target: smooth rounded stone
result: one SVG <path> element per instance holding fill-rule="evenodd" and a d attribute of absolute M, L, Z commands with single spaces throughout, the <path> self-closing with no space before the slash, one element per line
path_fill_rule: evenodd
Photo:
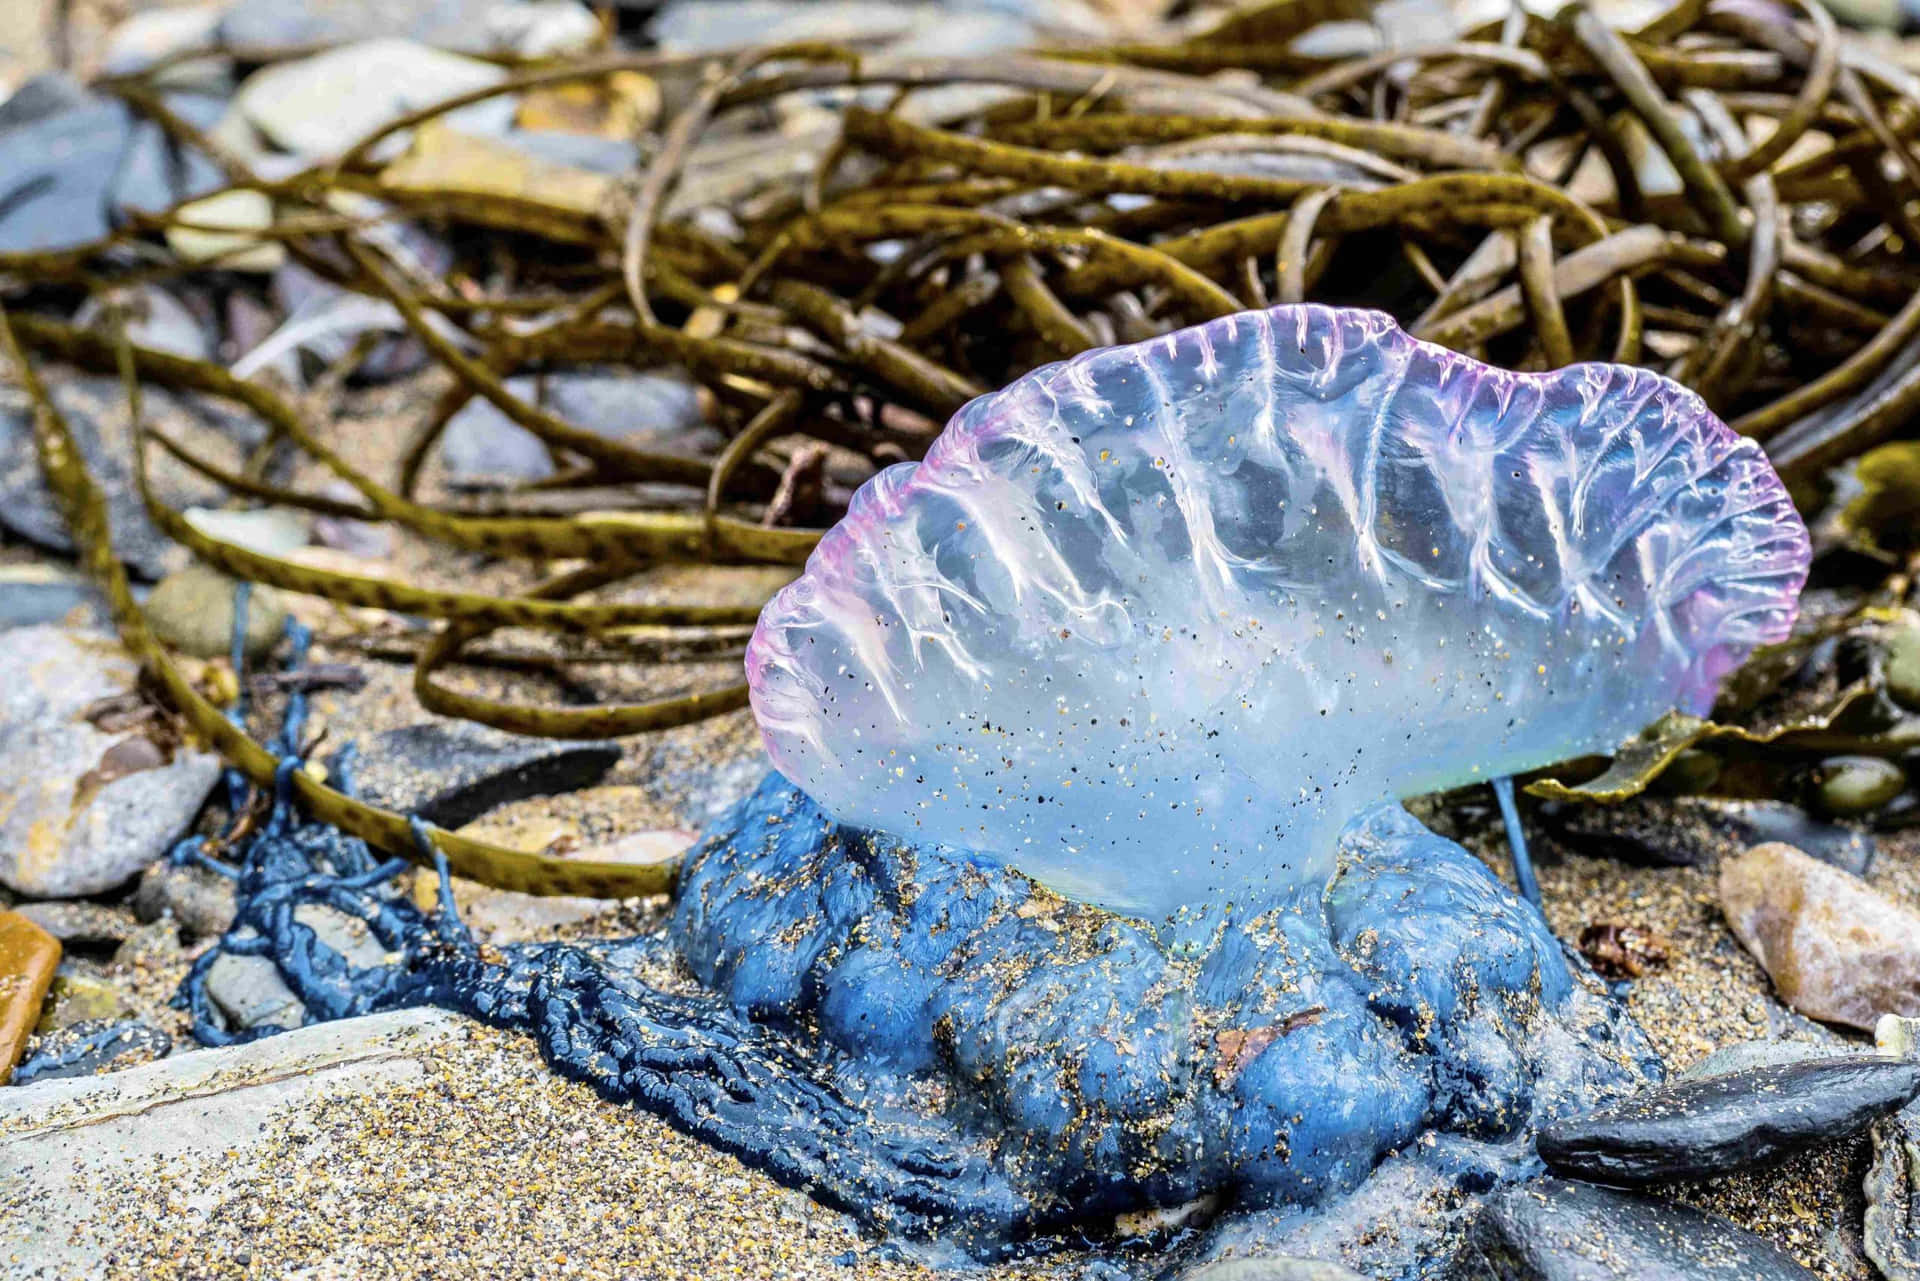
<path fill-rule="evenodd" d="M 752 706 L 775 766 L 842 820 L 1002 857 L 1061 892 L 1143 915 L 1325 882 L 1342 823 L 1381 799 L 1445 789 L 1615 747 L 1671 709 L 1706 714 L 1724 677 L 1754 646 L 1787 636 L 1810 559 L 1806 531 L 1764 453 L 1721 423 L 1693 393 L 1644 370 L 1589 364 L 1547 374 L 1514 374 L 1410 337 L 1382 312 L 1299 305 L 1249 312 L 1041 368 L 962 407 L 919 462 L 895 464 L 865 483 L 810 557 L 804 574 L 763 609 L 746 658 Z"/>
<path fill-rule="evenodd" d="M 1920 914 L 1882 895 L 1860 880 L 1781 843 L 1762 845 L 1721 864 L 1718 897 L 1733 932 L 1766 969 L 1782 1002 L 1810 1017 L 1870 1031 L 1882 1013 L 1920 1016 Z"/>
<path fill-rule="evenodd" d="M 158 63 L 198 52 L 217 53 L 219 43 L 218 32 L 222 10 L 218 4 L 151 9 L 134 13 L 115 26 L 107 39 L 101 58 L 101 71 L 108 76 L 127 76 L 144 70 Z M 168 67 L 163 83 L 179 83 L 179 64 Z M 206 62 L 225 67 L 227 59 L 210 57 Z M 196 74 L 190 82 L 199 83 L 203 76 Z"/>
<path fill-rule="evenodd" d="M 1795 1151 L 1849 1136 L 1920 1095 L 1920 1061 L 1858 1054 L 1755 1067 L 1670 1083 L 1586 1115 L 1556 1122 L 1542 1130 L 1537 1141 L 1538 1154 L 1557 1172 L 1609 1183 L 1632 1184 L 1709 1177 L 1766 1164 Z"/>
<path fill-rule="evenodd" d="M 1655 786 L 1661 793 L 1669 795 L 1683 795 L 1704 792 L 1712 788 L 1721 775 L 1723 763 L 1720 756 L 1713 752 L 1688 748 L 1679 753 L 1655 781 Z"/>
<path fill-rule="evenodd" d="M 312 161 L 334 157 L 381 126 L 415 109 L 498 83 L 507 73 L 498 66 L 403 39 L 389 37 L 365 40 L 301 59 L 269 65 L 243 81 L 232 108 L 282 150 Z M 508 94 L 450 112 L 441 119 L 448 128 L 484 135 L 497 135 L 510 127 L 515 103 Z"/>
<path fill-rule="evenodd" d="M 95 702 L 138 687 L 138 667 L 110 638 L 47 626 L 14 629 L 6 634 L 6 680 L 0 682 L 0 883 L 19 893 L 40 898 L 81 897 L 117 887 L 162 855 L 193 819 L 222 770 L 218 756 L 181 745 L 159 764 L 99 781 L 103 760 L 129 736 L 98 731 L 84 717 Z"/>
<path fill-rule="evenodd" d="M 227 1022 L 229 1030 L 237 1032 L 269 1026 L 284 1028 L 300 1027 L 305 1020 L 305 1006 L 284 981 L 279 970 L 270 958 L 221 952 L 210 966 L 205 975 L 205 993 Z"/>
<path fill-rule="evenodd" d="M 1883 758 L 1867 756 L 1840 756 L 1822 760 L 1816 772 L 1816 790 L 1820 808 L 1834 817 L 1853 817 L 1865 815 L 1889 802 L 1906 788 L 1905 772 L 1894 762 Z"/>
<path fill-rule="evenodd" d="M 365 921 L 324 904 L 302 903 L 292 909 L 292 920 L 312 931 L 315 939 L 335 952 L 350 965 L 357 967 L 372 967 L 387 963 L 390 958 L 389 950 L 372 931 Z"/>
<path fill-rule="evenodd" d="M 1552 1178 L 1502 1189 L 1489 1198 L 1472 1234 L 1471 1247 L 1480 1270 L 1463 1273 L 1490 1281 L 1741 1281 L 1813 1281 L 1814 1275 L 1776 1245 L 1721 1218 L 1685 1206 L 1576 1182 Z"/>
<path fill-rule="evenodd" d="M 205 565 L 195 564 L 169 575 L 156 585 L 146 604 L 146 613 L 156 635 L 167 644 L 194 657 L 210 659 L 230 656 L 234 618 L 235 580 Z M 272 650 L 284 632 L 288 612 L 283 598 L 272 589 L 254 586 L 249 593 L 244 651 L 250 660 L 258 660 Z"/>
<path fill-rule="evenodd" d="M 310 544 L 310 531 L 306 518 L 299 513 L 279 508 L 244 510 L 196 507 L 187 509 L 183 514 L 190 525 L 208 537 L 268 556 L 283 558 Z"/>
<path fill-rule="evenodd" d="M 189 941 L 220 935 L 231 926 L 236 912 L 236 893 L 234 880 L 198 866 L 176 866 L 163 861 L 148 868 L 142 876 L 133 899 L 133 910 L 140 921 L 151 923 L 164 918 L 174 920 Z"/>
<path fill-rule="evenodd" d="M 43 930 L 15 912 L 0 910 L 0 1085 L 6 1085 L 39 1018 L 45 996 L 54 977 L 61 955 L 60 944 Z"/>
<path fill-rule="evenodd" d="M 522 400 L 540 405 L 573 424 L 603 437 L 622 440 L 639 448 L 697 458 L 723 442 L 719 432 L 705 421 L 696 385 L 677 372 L 622 372 L 566 373 L 540 378 L 523 376 L 507 379 L 507 389 Z M 489 401 L 476 397 L 453 416 L 442 435 L 439 451 L 451 482 L 470 486 L 491 481 L 542 479 L 554 473 L 548 447 L 533 433 L 515 423 Z"/>
<path fill-rule="evenodd" d="M 1908 621 L 1892 627 L 1884 634 L 1883 672 L 1887 693 L 1906 709 L 1920 711 L 1920 622 Z"/>
<path fill-rule="evenodd" d="M 82 1021 L 36 1036 L 28 1053 L 15 1070 L 12 1084 L 22 1086 L 42 1081 L 94 1075 L 131 1068 L 166 1056 L 173 1050 L 173 1039 L 166 1032 L 141 1022 L 130 1020 Z"/>
<path fill-rule="evenodd" d="M 130 937 L 137 924 L 136 918 L 123 906 L 111 906 L 85 901 L 37 901 L 16 904 L 13 910 L 31 920 L 64 944 L 97 947 L 115 947 Z"/>
<path fill-rule="evenodd" d="M 180 209 L 181 221 L 193 226 L 170 225 L 164 234 L 170 250 L 188 263 L 217 263 L 221 270 L 261 274 L 274 272 L 286 259 L 283 243 L 259 235 L 274 223 L 273 202 L 265 193 L 249 189 L 231 189 L 194 202 Z"/>
<path fill-rule="evenodd" d="M 1179 1274 L 1175 1281 L 1367 1281 L 1360 1274 L 1340 1264 L 1313 1259 L 1277 1257 L 1220 1259 Z"/>
<path fill-rule="evenodd" d="M 354 43 L 384 37 L 400 37 L 445 50 L 473 54 L 516 54 L 526 58 L 578 51 L 590 45 L 599 33 L 590 11 L 571 1 L 523 3 L 518 0 L 333 0 L 321 6 L 302 0 L 240 0 L 227 8 L 220 22 L 220 37 L 229 48 L 256 55 Z"/>
<path fill-rule="evenodd" d="M 114 1020 L 130 1012 L 125 996 L 110 983 L 83 975 L 57 974 L 49 987 L 35 1031 L 42 1035 L 81 1023 Z"/>
<path fill-rule="evenodd" d="M 1863 1249 L 1886 1281 L 1920 1281 L 1920 1104 L 1910 1106 L 1876 1123 L 1872 1131 L 1874 1157 L 1864 1181 Z"/>
<path fill-rule="evenodd" d="M 597 784 L 620 759 L 622 749 L 614 742 L 573 742 L 517 736 L 466 722 L 436 720 L 371 735 L 362 742 L 354 774 L 363 795 L 373 803 L 405 813 L 415 813 L 430 822 L 449 829 L 463 826 L 496 806 L 530 797 L 574 791 Z"/>
<path fill-rule="evenodd" d="M 1526 1166 L 1526 1134 L 1537 1124 L 1658 1077 L 1658 1063 L 1618 1008 L 1575 981 L 1545 924 L 1479 862 L 1393 806 L 1370 810 L 1346 829 L 1333 884 L 1276 898 L 1260 911 L 1183 914 L 1155 931 L 1136 920 L 1056 896 L 991 859 L 835 824 L 799 790 L 775 774 L 686 860 L 671 933 L 694 975 L 760 1022 L 798 1029 L 877 1071 L 928 1074 L 955 1114 L 986 1128 L 1028 1196 L 1073 1206 L 1079 1216 L 1185 1202 L 1214 1191 L 1258 1201 L 1316 1205 L 1362 1184 L 1382 1157 L 1430 1131 L 1478 1146 L 1480 1178 Z"/>

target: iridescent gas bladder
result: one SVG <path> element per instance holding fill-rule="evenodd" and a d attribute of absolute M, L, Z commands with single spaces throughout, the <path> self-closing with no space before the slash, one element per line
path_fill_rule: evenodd
<path fill-rule="evenodd" d="M 1516 375 L 1410 338 L 1381 313 L 1295 305 L 1253 312 L 1040 369 L 960 410 L 921 463 L 897 465 L 870 481 L 797 579 L 765 609 L 747 658 L 755 713 L 776 766 L 839 820 L 995 855 L 1062 891 L 1114 909 L 1160 914 L 1194 902 L 1248 902 L 1330 876 L 1339 827 L 1370 803 L 1520 771 L 1613 746 L 1671 708 L 1705 712 L 1720 679 L 1755 646 L 1787 634 L 1810 556 L 1805 528 L 1764 455 L 1680 386 L 1647 371 L 1603 364 Z"/>

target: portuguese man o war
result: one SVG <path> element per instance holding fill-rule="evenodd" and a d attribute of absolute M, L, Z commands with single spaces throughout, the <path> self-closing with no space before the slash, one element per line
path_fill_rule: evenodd
<path fill-rule="evenodd" d="M 1302 304 L 1252 312 L 1042 368 L 962 408 L 920 463 L 899 463 L 866 484 L 800 576 L 765 608 L 747 658 L 753 707 L 775 767 L 841 820 L 996 855 L 1067 894 L 1146 915 L 1328 879 L 1339 826 L 1370 803 L 1489 779 L 1612 748 L 1669 710 L 1706 713 L 1721 678 L 1755 646 L 1786 636 L 1810 559 L 1806 531 L 1762 451 L 1724 426 L 1693 393 L 1650 371 L 1589 363 L 1546 374 L 1511 373 L 1409 337 L 1383 314 Z"/>
<path fill-rule="evenodd" d="M 1111 1253 L 1106 1275 L 1137 1276 L 1258 1250 L 1338 1259 L 1375 1277 L 1444 1277 L 1480 1193 L 1539 1172 L 1536 1131 L 1659 1081 L 1665 1066 L 1608 986 L 1476 857 L 1420 824 L 1394 797 L 1609 748 L 1671 707 L 1705 711 L 1724 672 L 1791 626 L 1808 561 L 1808 535 L 1763 456 L 1680 388 L 1650 373 L 1606 366 L 1512 375 L 1411 340 L 1378 314 L 1286 306 L 1049 366 L 964 408 L 926 457 L 877 476 L 762 620 L 748 657 L 755 713 L 777 768 L 686 856 L 667 928 L 633 939 L 479 948 L 446 910 L 424 914 L 358 841 L 292 815 L 285 794 L 243 849 L 238 922 L 181 993 L 207 1041 L 269 1034 L 226 1027 L 204 984 L 218 954 L 268 958 L 314 1019 L 431 1003 L 530 1033 L 556 1069 L 659 1115 L 932 1259 L 995 1257 L 1146 1232 L 1153 1251 Z M 364 920 L 389 956 L 369 966 L 336 952 L 311 922 L 322 909 Z M 667 965 L 699 982 L 650 986 Z"/>

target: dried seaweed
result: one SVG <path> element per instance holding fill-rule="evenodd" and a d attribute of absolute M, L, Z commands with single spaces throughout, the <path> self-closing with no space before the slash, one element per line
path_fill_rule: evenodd
<path fill-rule="evenodd" d="M 190 209 L 139 218 L 97 246 L 0 260 L 20 361 L 54 359 L 229 401 L 352 487 L 354 500 L 291 491 L 143 429 L 139 473 L 154 449 L 249 501 L 394 523 L 436 544 L 529 563 L 585 562 L 514 595 L 485 595 L 319 569 L 209 538 L 142 487 L 152 519 L 201 558 L 251 582 L 436 620 L 438 636 L 415 650 L 417 694 L 430 709 L 533 734 L 635 734 L 741 706 L 739 687 L 692 691 L 644 705 L 581 708 L 511 703 L 463 692 L 444 677 L 502 626 L 551 630 L 600 662 L 631 626 L 651 628 L 653 652 L 713 647 L 715 631 L 753 620 L 739 604 L 623 605 L 591 596 L 663 562 L 798 565 L 819 531 L 792 525 L 780 478 L 809 447 L 860 474 L 921 453 L 942 418 L 974 394 L 1089 346 L 1144 337 L 1245 307 L 1300 298 L 1383 307 L 1420 335 L 1518 369 L 1608 358 L 1651 364 L 1695 387 L 1801 487 L 1909 427 L 1920 407 L 1920 260 L 1910 211 L 1920 180 L 1907 140 L 1920 125 L 1920 82 L 1851 43 L 1815 3 L 1761 21 L 1740 4 L 1685 1 L 1639 32 L 1617 32 L 1577 5 L 1553 20 L 1516 14 L 1447 44 L 1335 61 L 1297 53 L 1290 42 L 1322 23 L 1365 14 L 1365 4 L 1288 0 L 1253 6 L 1185 43 L 991 58 L 897 58 L 814 44 L 698 58 L 627 54 L 538 68 L 404 116 L 308 171 L 268 181 L 167 108 L 148 77 L 113 81 L 112 92 L 277 209 L 269 236 L 327 281 L 388 305 L 457 383 L 422 420 L 400 476 L 377 479 L 325 444 L 311 405 L 259 378 L 72 327 L 43 305 L 50 291 L 106 293 L 137 280 L 218 269 L 168 260 L 160 237 L 190 223 Z M 484 97 L 668 68 L 699 71 L 694 93 L 659 134 L 641 140 L 629 181 L 583 173 L 528 183 L 482 140 L 463 139 L 441 118 Z M 596 434 L 512 393 L 511 374 L 607 364 L 684 366 L 705 388 L 727 442 L 707 459 L 650 451 Z M 434 442 L 453 413 L 477 396 L 541 438 L 565 465 L 550 483 L 501 495 L 485 512 L 417 497 Z M 730 200 L 724 232 L 684 195 L 710 138 L 798 95 L 838 119 L 812 166 L 757 177 Z M 264 785 L 274 764 L 179 679 L 122 590 L 121 629 L 192 727 Z M 48 480 L 75 512 L 91 568 L 114 582 L 83 466 L 45 408 Z M 445 283 L 409 270 L 381 229 L 399 217 L 458 230 L 465 255 Z M 444 843 L 463 876 L 571 894 L 602 873 L 516 862 Z M 389 852 L 413 853 L 406 825 L 300 781 L 302 795 Z M 633 498 L 563 516 L 539 505 L 569 487 Z M 976 86 L 971 106 L 921 113 L 929 90 Z M 386 215 L 343 216 L 342 193 L 384 201 Z M 844 483 L 804 514 L 823 524 L 846 498 Z M 382 144 L 409 130 L 408 150 L 385 160 Z M 1659 748 L 1714 732 L 1691 726 Z"/>

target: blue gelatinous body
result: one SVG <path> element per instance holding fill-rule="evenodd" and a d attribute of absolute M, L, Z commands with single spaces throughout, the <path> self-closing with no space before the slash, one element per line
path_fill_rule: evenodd
<path fill-rule="evenodd" d="M 1389 804 L 1365 812 L 1344 831 L 1330 885 L 1295 888 L 1239 919 L 1199 913 L 1159 930 L 1059 896 L 991 860 L 842 825 L 776 774 L 689 858 L 672 931 L 694 974 L 761 1023 L 809 1030 L 868 1069 L 942 1081 L 954 1115 L 989 1134 L 1005 1177 L 1035 1206 L 1085 1217 L 1224 1191 L 1252 1201 L 1315 1205 L 1364 1181 L 1383 1157 L 1432 1129 L 1484 1146 L 1483 1165 L 1518 1172 L 1532 1161 L 1523 1137 L 1548 1117 L 1658 1078 L 1660 1067 L 1618 1007 L 1577 981 L 1544 922 L 1469 854 Z"/>
<path fill-rule="evenodd" d="M 1719 679 L 1755 645 L 1785 636 L 1808 563 L 1807 533 L 1762 452 L 1721 424 L 1693 394 L 1652 372 L 1588 364 L 1539 375 L 1510 373 L 1410 338 L 1380 313 L 1299 306 L 1252 312 L 1041 369 L 962 408 L 920 464 L 901 464 L 874 478 L 761 620 L 747 658 L 755 713 L 776 766 L 839 820 L 996 855 L 1068 894 L 1154 916 L 1194 902 L 1262 903 L 1291 886 L 1326 882 L 1340 825 L 1369 804 L 1608 750 L 1669 709 L 1707 710 Z"/>

